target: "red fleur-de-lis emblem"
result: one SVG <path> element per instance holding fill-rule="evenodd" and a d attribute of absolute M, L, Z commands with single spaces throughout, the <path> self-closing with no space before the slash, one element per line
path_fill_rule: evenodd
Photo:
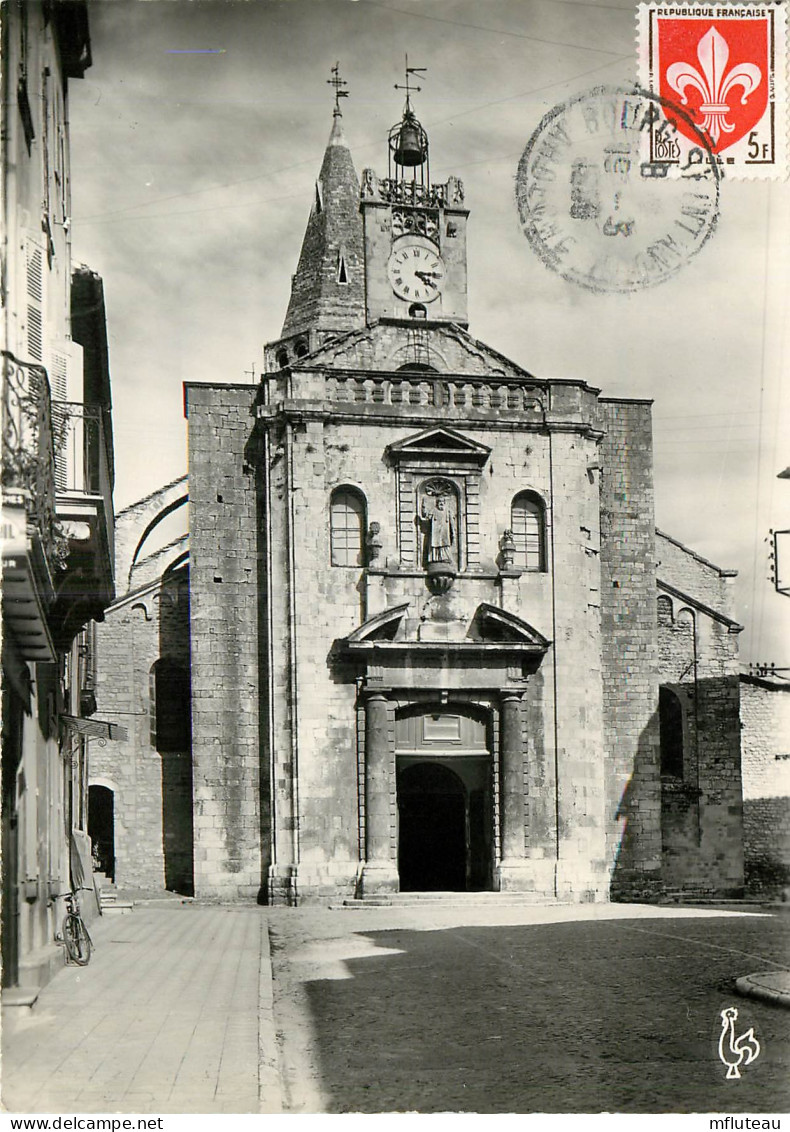
<path fill-rule="evenodd" d="M 763 78 L 760 67 L 753 63 L 743 62 L 735 66 L 728 72 L 727 68 L 730 52 L 726 39 L 712 26 L 701 38 L 696 49 L 701 70 L 687 62 L 676 62 L 668 67 L 666 74 L 668 85 L 679 93 L 683 104 L 688 105 L 687 87 L 691 86 L 701 94 L 703 100 L 698 109 L 703 118 L 701 126 L 709 135 L 716 147 L 723 133 L 732 134 L 736 126 L 726 120 L 736 102 L 735 87 L 741 87 L 740 105 L 746 105 L 748 96 L 758 88 Z"/>

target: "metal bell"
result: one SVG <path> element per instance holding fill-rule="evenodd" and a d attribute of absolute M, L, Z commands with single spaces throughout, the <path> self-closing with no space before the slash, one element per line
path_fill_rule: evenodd
<path fill-rule="evenodd" d="M 395 162 L 402 166 L 411 167 L 419 166 L 424 162 L 426 154 L 425 150 L 424 135 L 420 125 L 411 113 L 406 113 L 394 140 L 393 155 Z"/>

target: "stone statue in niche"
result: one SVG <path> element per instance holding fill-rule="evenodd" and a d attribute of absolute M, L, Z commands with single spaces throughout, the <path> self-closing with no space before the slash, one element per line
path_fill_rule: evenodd
<path fill-rule="evenodd" d="M 419 517 L 425 533 L 425 547 L 424 560 L 427 565 L 442 563 L 452 566 L 457 565 L 457 499 L 454 485 L 448 480 L 436 478 L 427 481 L 420 487 Z"/>

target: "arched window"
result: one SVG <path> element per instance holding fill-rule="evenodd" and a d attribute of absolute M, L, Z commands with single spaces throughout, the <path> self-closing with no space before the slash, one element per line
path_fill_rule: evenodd
<path fill-rule="evenodd" d="M 339 487 L 332 492 L 330 507 L 330 532 L 331 562 L 333 566 L 364 566 L 364 537 L 366 529 L 366 504 L 363 496 L 353 488 Z"/>
<path fill-rule="evenodd" d="M 184 752 L 189 751 L 191 746 L 191 715 L 190 674 L 187 666 L 168 659 L 160 659 L 154 664 L 151 676 L 152 707 L 151 715 L 152 745 L 161 753 Z"/>
<path fill-rule="evenodd" d="M 665 776 L 683 778 L 684 765 L 683 705 L 677 695 L 668 688 L 660 686 L 659 693 L 660 762 L 660 773 Z"/>
<path fill-rule="evenodd" d="M 300 339 L 294 344 L 294 351 L 297 358 L 305 357 L 309 352 L 309 346 L 306 340 Z"/>
<path fill-rule="evenodd" d="M 530 492 L 522 492 L 514 497 L 511 507 L 511 529 L 516 548 L 515 553 L 514 565 L 523 569 L 535 571 L 546 571 L 545 540 L 545 512 L 543 504 L 538 496 Z"/>
<path fill-rule="evenodd" d="M 277 364 L 280 369 L 286 368 L 289 363 L 289 359 L 287 351 L 288 350 L 282 349 L 277 353 L 276 358 Z"/>
<path fill-rule="evenodd" d="M 672 627 L 674 620 L 672 599 L 664 594 L 657 597 L 657 616 L 659 626 L 663 626 Z"/>

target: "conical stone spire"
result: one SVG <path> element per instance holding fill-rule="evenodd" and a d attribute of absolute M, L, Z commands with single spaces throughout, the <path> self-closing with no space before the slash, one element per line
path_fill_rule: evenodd
<path fill-rule="evenodd" d="M 341 113 L 337 108 L 315 191 L 315 196 L 306 229 L 282 333 L 282 338 L 312 329 L 325 332 L 345 332 L 365 325 L 364 270 L 364 251 L 362 221 L 359 212 L 359 183 L 343 131 Z"/>

